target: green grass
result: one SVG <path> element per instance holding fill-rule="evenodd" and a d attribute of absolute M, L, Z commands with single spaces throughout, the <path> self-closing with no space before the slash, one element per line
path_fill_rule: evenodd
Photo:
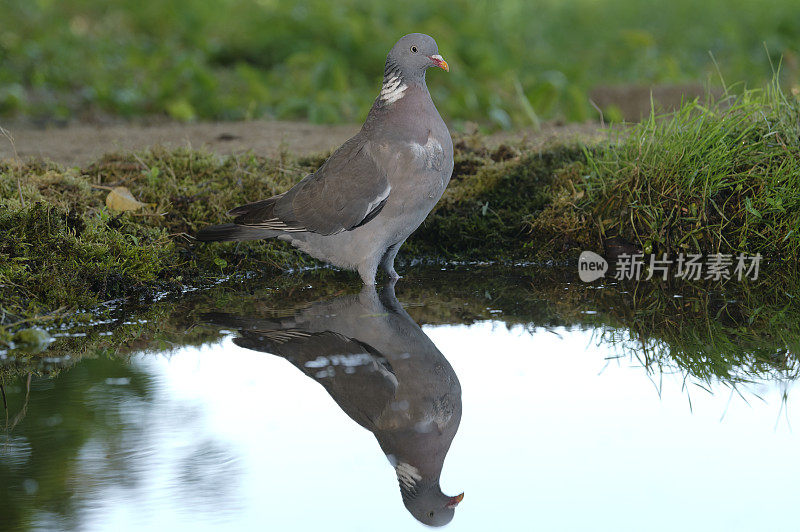
<path fill-rule="evenodd" d="M 617 143 L 590 154 L 588 164 L 592 176 L 586 181 L 587 197 L 594 219 L 605 236 L 619 235 L 637 243 L 647 252 L 672 254 L 697 250 L 709 253 L 759 253 L 773 261 L 785 259 L 794 263 L 800 258 L 800 101 L 796 95 L 786 95 L 774 84 L 763 90 L 748 90 L 741 95 L 708 102 L 691 101 L 675 114 L 659 117 L 653 116 L 630 131 Z"/>
<path fill-rule="evenodd" d="M 765 89 L 750 89 L 716 99 L 688 101 L 674 113 L 660 115 L 653 112 L 648 120 L 617 131 L 611 141 L 586 148 L 585 159 L 561 166 L 550 183 L 550 201 L 541 212 L 525 217 L 534 244 L 549 240 L 546 249 L 570 252 L 600 247 L 597 243 L 622 242 L 629 249 L 649 254 L 710 253 L 761 255 L 785 275 L 795 275 L 800 254 L 800 136 L 800 98 L 796 90 L 786 95 L 775 81 Z"/>
<path fill-rule="evenodd" d="M 774 0 L 766 7 L 749 0 L 725 0 L 657 2 L 653 0 L 556 0 L 490 2 L 419 0 L 392 3 L 349 0 L 344 2 L 251 0 L 100 1 L 10 0 L 4 3 L 0 33 L 0 118 L 18 115 L 48 121 L 110 114 L 124 117 L 167 115 L 180 120 L 270 117 L 328 122 L 360 121 L 377 92 L 386 51 L 404 33 L 421 30 L 434 36 L 452 67 L 452 73 L 432 72 L 428 81 L 442 115 L 456 124 L 469 120 L 496 127 L 531 125 L 543 119 L 580 121 L 598 117 L 587 97 L 589 89 L 603 84 L 705 81 L 716 72 L 709 52 L 713 53 L 725 77 L 759 85 L 773 76 L 769 61 L 784 57 L 783 84 L 797 86 L 800 42 L 800 8 L 795 0 Z M 607 118 L 619 113 L 607 108 Z"/>

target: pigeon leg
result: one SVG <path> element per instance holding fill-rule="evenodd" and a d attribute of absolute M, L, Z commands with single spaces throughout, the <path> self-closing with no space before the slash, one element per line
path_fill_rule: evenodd
<path fill-rule="evenodd" d="M 372 257 L 359 264 L 357 268 L 359 274 L 364 284 L 370 286 L 374 286 L 380 255 L 376 257 Z"/>
<path fill-rule="evenodd" d="M 389 247 L 386 251 L 381 261 L 381 268 L 387 273 L 391 280 L 396 280 L 402 278 L 396 271 L 394 267 L 394 260 L 400 248 L 405 240 L 403 240 Z"/>

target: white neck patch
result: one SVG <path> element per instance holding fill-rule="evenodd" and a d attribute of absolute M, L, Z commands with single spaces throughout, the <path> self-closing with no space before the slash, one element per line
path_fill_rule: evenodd
<path fill-rule="evenodd" d="M 399 462 L 395 468 L 399 482 L 407 488 L 413 488 L 422 477 L 418 469 L 412 465 L 404 462 Z"/>
<path fill-rule="evenodd" d="M 380 94 L 380 99 L 387 104 L 393 103 L 400 99 L 404 96 L 404 92 L 409 87 L 404 83 L 399 75 L 393 74 L 393 75 L 384 77 L 384 79 Z"/>

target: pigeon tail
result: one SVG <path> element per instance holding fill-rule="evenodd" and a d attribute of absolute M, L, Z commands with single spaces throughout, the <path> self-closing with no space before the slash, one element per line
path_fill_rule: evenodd
<path fill-rule="evenodd" d="M 278 237 L 284 231 L 274 230 L 270 230 L 245 226 L 233 223 L 216 225 L 203 228 L 196 235 L 197 240 L 202 242 L 225 241 L 242 241 L 255 240 Z"/>

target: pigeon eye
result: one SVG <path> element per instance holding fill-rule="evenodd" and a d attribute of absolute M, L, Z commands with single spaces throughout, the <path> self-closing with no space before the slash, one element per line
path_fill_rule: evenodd
<path fill-rule="evenodd" d="M 410 49 L 412 53 L 417 53 L 418 51 L 417 45 L 416 47 L 415 45 L 410 47 L 412 48 Z"/>
<path fill-rule="evenodd" d="M 434 516 L 434 512 L 432 511 L 430 511 L 428 515 L 430 516 L 428 517 L 432 517 Z"/>

